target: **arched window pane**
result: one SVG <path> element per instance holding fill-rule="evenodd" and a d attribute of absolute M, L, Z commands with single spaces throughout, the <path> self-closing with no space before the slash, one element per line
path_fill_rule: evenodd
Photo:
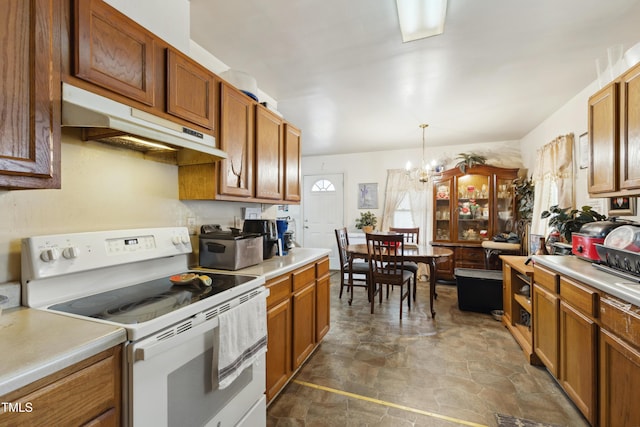
<path fill-rule="evenodd" d="M 324 179 L 320 179 L 313 184 L 311 191 L 314 192 L 332 192 L 336 191 L 335 186 L 328 180 Z"/>

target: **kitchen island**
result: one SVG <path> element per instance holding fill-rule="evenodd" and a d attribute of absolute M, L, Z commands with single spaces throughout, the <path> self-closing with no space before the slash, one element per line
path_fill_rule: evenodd
<path fill-rule="evenodd" d="M 587 261 L 571 256 L 534 256 L 533 284 L 531 294 L 532 309 L 531 318 L 532 342 L 535 353 L 589 422 L 595 426 L 640 425 L 640 408 L 637 404 L 636 384 L 640 383 L 640 283 L 599 270 Z"/>

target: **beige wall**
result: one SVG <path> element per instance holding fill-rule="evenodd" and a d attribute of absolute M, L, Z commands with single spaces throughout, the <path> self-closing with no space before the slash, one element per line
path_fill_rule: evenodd
<path fill-rule="evenodd" d="M 20 280 L 20 243 L 22 238 L 35 235 L 144 227 L 169 226 L 186 226 L 188 217 L 193 217 L 198 226 L 204 223 L 217 223 L 225 227 L 233 226 L 233 216 L 240 216 L 243 206 L 261 207 L 260 205 L 214 201 L 178 201 L 178 167 L 145 159 L 141 153 L 92 142 L 83 142 L 78 139 L 76 130 L 63 129 L 62 158 L 62 190 L 26 190 L 0 191 L 0 283 Z M 275 217 L 269 209 L 264 217 Z"/>

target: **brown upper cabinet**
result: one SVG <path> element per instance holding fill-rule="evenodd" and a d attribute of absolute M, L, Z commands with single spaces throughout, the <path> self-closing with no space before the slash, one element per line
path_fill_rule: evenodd
<path fill-rule="evenodd" d="M 170 48 L 167 53 L 167 112 L 173 115 L 212 130 L 214 130 L 216 97 L 216 79 L 215 75 L 189 58 Z"/>
<path fill-rule="evenodd" d="M 75 0 L 75 67 L 74 74 L 78 77 L 121 95 L 150 106 L 155 106 L 155 40 L 154 35 L 101 0 Z"/>
<path fill-rule="evenodd" d="M 69 26 L 63 34 L 62 51 L 63 74 L 62 79 L 66 82 L 176 123 L 215 136 L 218 110 L 217 76 L 102 0 L 74 0 L 66 21 L 73 23 L 73 27 Z"/>
<path fill-rule="evenodd" d="M 301 131 L 289 123 L 285 123 L 285 139 L 284 143 L 285 157 L 284 195 L 284 199 L 288 201 L 300 202 L 301 198 Z"/>
<path fill-rule="evenodd" d="M 604 197 L 640 194 L 640 111 L 637 107 L 640 102 L 640 63 L 630 69 L 617 79 L 606 86 L 589 98 L 588 106 L 589 134 L 589 161 L 588 188 L 590 195 Z"/>
<path fill-rule="evenodd" d="M 253 130 L 254 102 L 246 95 L 224 81 L 220 86 L 221 99 L 220 116 L 220 127 L 219 138 L 220 148 L 228 154 L 228 158 L 223 160 L 219 164 L 219 195 L 247 198 L 253 197 L 254 185 L 254 134 Z"/>
<path fill-rule="evenodd" d="M 60 188 L 60 52 L 58 48 L 60 42 L 61 4 L 59 0 L 4 0 L 0 17 L 0 38 L 3 42 L 3 62 L 5 70 L 0 76 L 0 112 L 9 119 L 0 121 L 0 188 L 11 189 Z"/>
<path fill-rule="evenodd" d="M 260 199 L 279 200 L 283 200 L 284 152 L 284 143 L 283 132 L 284 124 L 282 119 L 262 105 L 256 105 L 255 131 L 256 153 L 256 197 Z"/>

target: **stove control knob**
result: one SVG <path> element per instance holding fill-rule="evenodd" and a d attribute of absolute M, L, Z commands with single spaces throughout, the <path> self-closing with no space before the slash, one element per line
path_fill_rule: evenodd
<path fill-rule="evenodd" d="M 73 259 L 78 257 L 79 252 L 78 248 L 74 246 L 70 246 L 70 247 L 65 248 L 62 253 L 63 257 L 67 259 Z"/>
<path fill-rule="evenodd" d="M 190 241 L 190 240 L 189 236 L 185 235 L 182 235 L 181 239 L 181 243 L 185 244 L 185 245 L 189 243 Z"/>
<path fill-rule="evenodd" d="M 179 235 L 176 235 L 172 237 L 172 243 L 176 246 L 180 245 L 182 243 Z"/>
<path fill-rule="evenodd" d="M 59 257 L 59 250 L 56 248 L 50 248 L 41 252 L 40 257 L 42 261 L 47 262 L 52 262 L 58 259 Z"/>

